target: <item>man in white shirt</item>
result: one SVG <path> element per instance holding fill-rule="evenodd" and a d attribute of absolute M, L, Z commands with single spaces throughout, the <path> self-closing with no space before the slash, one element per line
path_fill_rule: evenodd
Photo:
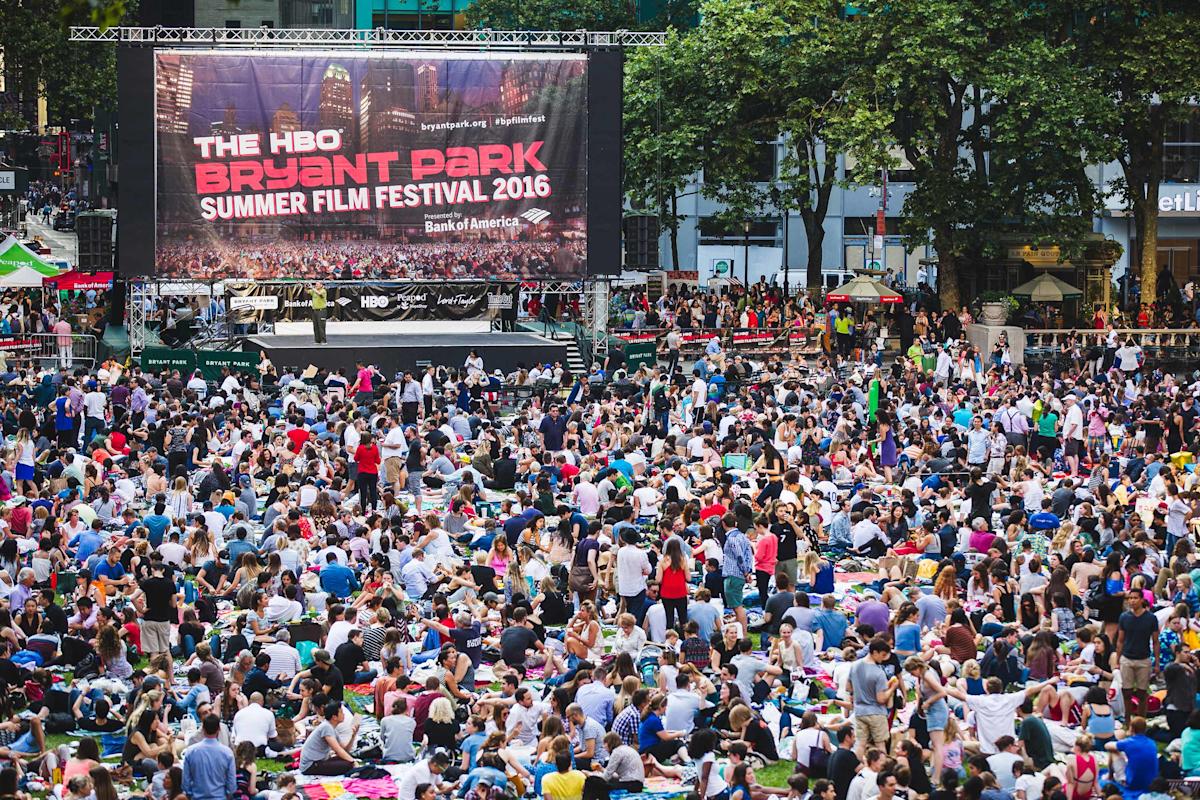
<path fill-rule="evenodd" d="M 336 652 L 337 648 L 348 640 L 349 632 L 356 628 L 355 624 L 344 619 L 344 607 L 337 606 L 342 609 L 335 617 L 332 607 L 330 613 L 331 623 L 328 631 L 323 649 L 331 655 Z"/>
<path fill-rule="evenodd" d="M 301 660 L 297 649 L 290 644 L 290 634 L 288 630 L 282 629 L 275 633 L 276 641 L 262 648 L 262 651 L 270 657 L 271 661 L 267 671 L 268 677 L 277 680 L 282 676 L 293 677 L 301 671 Z"/>
<path fill-rule="evenodd" d="M 707 383 L 696 371 L 691 388 L 691 405 L 693 422 L 697 422 L 701 417 L 706 403 L 707 393 Z"/>
<path fill-rule="evenodd" d="M 84 445 L 91 441 L 95 433 L 102 431 L 105 426 L 105 419 L 107 403 L 107 398 L 94 381 L 89 383 L 89 391 L 84 395 L 83 402 L 85 414 L 84 435 L 83 441 Z"/>
<path fill-rule="evenodd" d="M 274 713 L 264 707 L 264 699 L 262 693 L 254 692 L 249 699 L 249 704 L 234 715 L 232 727 L 232 740 L 235 745 L 245 741 L 252 742 L 261 753 L 266 747 L 277 752 L 289 749 L 277 740 L 277 733 Z"/>
<path fill-rule="evenodd" d="M 516 690 L 507 723 L 505 744 L 514 743 L 525 746 L 534 746 L 537 742 L 540 723 L 551 711 L 546 703 L 535 702 L 532 694 L 527 687 L 522 686 Z"/>
<path fill-rule="evenodd" d="M 397 800 L 416 800 L 415 789 L 422 784 L 429 784 L 440 794 L 446 793 L 451 786 L 439 778 L 451 763 L 449 757 L 445 752 L 435 751 L 429 757 L 418 762 L 406 771 L 401 779 L 397 783 Z"/>
<path fill-rule="evenodd" d="M 647 577 L 651 574 L 652 568 L 645 550 L 637 544 L 637 534 L 632 530 L 622 531 L 622 545 L 617 552 L 616 573 L 617 591 L 621 598 L 621 610 L 634 614 L 640 625 L 644 617 Z"/>
<path fill-rule="evenodd" d="M 1066 404 L 1066 411 L 1063 426 L 1063 430 L 1065 457 L 1070 469 L 1070 476 L 1075 478 L 1078 474 L 1080 455 L 1084 446 L 1085 432 L 1083 414 L 1078 402 L 1078 398 L 1073 394 L 1067 394 L 1064 400 Z"/>
<path fill-rule="evenodd" d="M 194 391 L 200 400 L 206 399 L 207 395 L 207 384 L 199 372 L 195 372 L 192 377 L 187 383 L 186 387 Z"/>
<path fill-rule="evenodd" d="M 385 471 L 385 480 L 399 492 L 400 488 L 399 481 L 405 465 L 405 458 L 408 452 L 408 445 L 403 426 L 395 419 L 391 419 L 388 431 L 381 444 L 380 449 Z"/>
<path fill-rule="evenodd" d="M 1015 722 L 1018 710 L 1027 698 L 1035 697 L 1044 688 L 1058 682 L 1058 676 L 1046 681 L 1028 685 L 1024 690 L 1005 694 L 1000 678 L 990 677 L 985 682 L 986 695 L 968 695 L 956 688 L 946 687 L 949 695 L 963 701 L 973 713 L 981 752 L 985 755 L 991 755 L 998 752 L 997 742 L 1003 737 L 1015 738 Z"/>
<path fill-rule="evenodd" d="M 180 535 L 178 530 L 172 530 L 168 535 L 168 540 L 163 542 L 157 550 L 162 554 L 164 562 L 176 568 L 182 568 L 187 555 L 187 549 L 179 541 Z"/>
<path fill-rule="evenodd" d="M 284 624 L 300 620 L 303 614 L 303 608 L 300 602 L 292 597 L 281 595 L 272 595 L 268 602 L 265 614 L 267 621 L 274 624 Z M 280 631 L 281 634 L 287 631 Z"/>
<path fill-rule="evenodd" d="M 706 705 L 705 700 L 690 688 L 689 677 L 685 674 L 681 673 L 676 676 L 674 689 L 668 694 L 663 724 L 665 729 L 671 731 L 683 731 L 689 734 L 694 728 L 696 714 Z"/>
<path fill-rule="evenodd" d="M 648 485 L 643 485 L 634 490 L 633 495 L 635 513 L 640 517 L 658 518 L 659 514 L 659 503 L 662 502 L 663 496 L 657 489 Z"/>
<path fill-rule="evenodd" d="M 854 525 L 851 531 L 853 549 L 860 554 L 875 557 L 883 556 L 887 550 L 888 542 L 882 530 L 876 522 L 878 510 L 871 506 L 864 510 L 864 518 Z"/>
<path fill-rule="evenodd" d="M 1024 758 L 1018 752 L 1019 746 L 1014 737 L 1005 735 L 999 738 L 995 743 L 999 751 L 987 757 L 989 769 L 995 776 L 1000 789 L 1011 793 L 1015 788 L 1016 777 L 1013 772 L 1013 763 L 1023 762 Z"/>
<path fill-rule="evenodd" d="M 231 371 L 225 377 L 221 384 L 221 391 L 225 392 L 227 395 L 231 396 L 241 390 L 241 386 L 235 375 Z"/>

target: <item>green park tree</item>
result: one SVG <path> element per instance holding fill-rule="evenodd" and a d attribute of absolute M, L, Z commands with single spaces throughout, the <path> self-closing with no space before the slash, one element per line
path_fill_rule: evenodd
<path fill-rule="evenodd" d="M 474 28 L 489 28 L 499 30 L 520 30 L 571 31 L 581 29 L 601 31 L 620 30 L 660 30 L 683 27 L 694 23 L 696 12 L 696 0 L 571 0 L 567 3 L 553 0 L 474 0 L 465 12 L 468 24 Z"/>
<path fill-rule="evenodd" d="M 1000 234 L 1018 232 L 1035 242 L 1053 240 L 1069 252 L 1080 243 L 1100 199 L 1084 171 L 1085 165 L 1106 159 L 1110 152 L 1102 133 L 1107 111 L 1101 91 L 1075 63 L 1076 42 L 1070 37 L 1070 0 L 1031 3 L 1026 0 L 860 0 L 864 60 L 852 104 L 885 107 L 892 117 L 891 133 L 915 171 L 915 185 L 905 202 L 902 227 L 912 243 L 932 242 L 938 254 L 938 290 L 944 308 L 961 305 L 959 276 L 995 248 Z"/>
<path fill-rule="evenodd" d="M 634 201 L 658 210 L 669 232 L 678 230 L 675 202 L 691 178 L 703 171 L 703 193 L 725 205 L 724 220 L 733 231 L 745 220 L 786 211 L 800 214 L 808 239 L 807 284 L 820 286 L 825 218 L 834 185 L 870 179 L 884 161 L 888 114 L 870 105 L 850 105 L 848 85 L 855 68 L 857 27 L 842 16 L 842 4 L 831 0 L 710 0 L 701 6 L 701 23 L 660 50 L 636 54 L 628 64 L 626 86 L 626 184 Z M 777 182 L 757 182 L 755 170 L 761 148 L 779 141 L 784 145 Z M 854 154 L 858 167 L 848 175 L 838 170 L 837 152 Z M 678 262 L 677 247 L 673 243 L 673 259 Z"/>
<path fill-rule="evenodd" d="M 116 98 L 115 46 L 107 43 L 74 43 L 69 40 L 69 25 L 98 25 L 105 27 L 120 23 L 134 12 L 135 3 L 122 0 L 44 0 L 35 4 L 24 0 L 0 0 L 0 49 L 4 57 L 4 69 L 10 92 L 30 102 L 40 94 L 45 95 L 49 125 L 69 126 L 72 120 L 90 119 L 96 106 L 114 107 Z M 10 113 L 0 120 L 0 127 L 21 129 L 28 126 L 31 121 Z"/>
<path fill-rule="evenodd" d="M 1104 133 L 1124 176 L 1113 188 L 1127 202 L 1135 221 L 1142 298 L 1149 302 L 1157 297 L 1158 194 L 1163 178 L 1163 144 L 1169 125 L 1195 110 L 1190 106 L 1200 99 L 1200 72 L 1196 71 L 1197 40 L 1200 35 L 1200 4 L 1189 0 L 1088 0 L 1077 4 L 1073 29 L 1078 68 L 1101 88 L 1108 113 Z"/>

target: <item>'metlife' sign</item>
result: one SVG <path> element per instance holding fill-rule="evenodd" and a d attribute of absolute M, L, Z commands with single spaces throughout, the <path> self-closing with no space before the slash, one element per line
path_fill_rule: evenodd
<path fill-rule="evenodd" d="M 1160 194 L 1158 201 L 1159 212 L 1176 213 L 1200 213 L 1200 189 L 1188 189 L 1190 190 L 1168 194 Z"/>

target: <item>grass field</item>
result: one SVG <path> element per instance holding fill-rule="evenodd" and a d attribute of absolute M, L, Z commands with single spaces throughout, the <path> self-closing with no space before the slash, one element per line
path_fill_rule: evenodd
<path fill-rule="evenodd" d="M 764 786 L 787 788 L 787 778 L 794 772 L 795 762 L 790 760 L 781 760 L 760 770 L 755 770 L 755 775 L 758 783 Z"/>

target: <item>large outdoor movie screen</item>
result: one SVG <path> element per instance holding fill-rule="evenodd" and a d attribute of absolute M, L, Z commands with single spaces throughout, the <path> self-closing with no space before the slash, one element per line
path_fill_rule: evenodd
<path fill-rule="evenodd" d="M 156 218 L 155 273 L 160 277 L 214 280 L 231 278 L 276 279 L 406 280 L 579 278 L 587 271 L 587 56 L 574 54 L 302 53 L 160 51 L 155 54 Z"/>

